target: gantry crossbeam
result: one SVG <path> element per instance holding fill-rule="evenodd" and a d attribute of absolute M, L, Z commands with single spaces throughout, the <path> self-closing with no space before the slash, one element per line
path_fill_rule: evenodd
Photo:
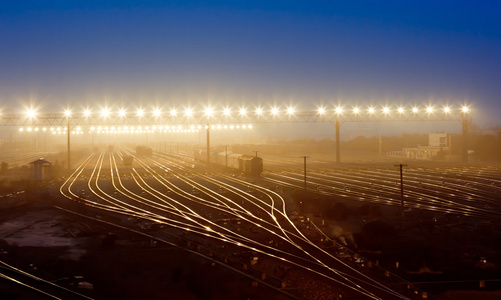
<path fill-rule="evenodd" d="M 268 115 L 270 116 L 212 116 L 208 117 L 203 115 L 197 116 L 172 116 L 150 117 L 127 116 L 123 117 L 88 117 L 81 115 L 73 115 L 69 117 L 63 114 L 37 114 L 37 116 L 29 118 L 22 114 L 4 114 L 0 115 L 0 126 L 66 126 L 69 120 L 71 126 L 131 126 L 164 125 L 195 125 L 218 124 L 247 124 L 270 123 L 304 123 L 327 122 L 331 123 L 338 122 L 413 122 L 436 121 L 462 121 L 466 114 L 461 113 L 447 113 L 397 114 L 325 114 L 321 115 L 316 112 L 299 112 L 290 115 L 278 116 Z"/>

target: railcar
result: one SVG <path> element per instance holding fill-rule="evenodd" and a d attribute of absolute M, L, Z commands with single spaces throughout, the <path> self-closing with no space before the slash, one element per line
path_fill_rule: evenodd
<path fill-rule="evenodd" d="M 224 152 L 209 152 L 211 164 L 212 163 L 222 166 L 226 166 L 233 169 L 236 169 L 245 174 L 256 176 L 259 176 L 263 170 L 263 161 L 260 157 L 241 154 L 232 153 L 228 154 Z M 207 161 L 207 150 L 194 150 L 194 159 L 198 161 L 205 162 Z"/>

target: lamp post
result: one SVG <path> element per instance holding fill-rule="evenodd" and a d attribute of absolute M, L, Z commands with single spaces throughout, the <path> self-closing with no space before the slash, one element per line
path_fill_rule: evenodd
<path fill-rule="evenodd" d="M 210 167 L 210 126 L 208 121 L 207 124 L 207 131 L 206 135 L 207 139 L 207 152 L 206 150 L 207 158 L 207 166 Z"/>
<path fill-rule="evenodd" d="M 336 128 L 336 163 L 340 163 L 340 123 L 338 118 L 336 118 L 335 126 Z"/>
<path fill-rule="evenodd" d="M 209 121 L 213 113 L 213 109 L 211 107 L 207 107 L 205 110 L 205 115 L 207 124 L 206 126 L 207 131 L 206 135 L 207 139 L 207 166 L 210 167 L 210 123 Z"/>
<path fill-rule="evenodd" d="M 464 163 L 468 163 L 468 120 L 467 115 L 469 110 L 466 106 L 462 108 L 462 145 L 461 158 Z"/>
<path fill-rule="evenodd" d="M 335 111 L 336 115 L 335 125 L 336 131 L 336 163 L 338 163 L 339 164 L 341 159 L 340 156 L 340 124 L 339 117 L 342 113 L 343 111 L 342 107 L 338 106 Z"/>
<path fill-rule="evenodd" d="M 67 158 L 68 164 L 67 166 L 68 170 L 71 170 L 71 165 L 70 144 L 70 133 L 71 135 L 70 128 L 70 121 L 71 111 L 66 109 L 65 114 L 67 121 Z"/>
<path fill-rule="evenodd" d="M 224 146 L 225 150 L 225 166 L 228 167 L 228 152 L 227 150 L 228 146 L 226 145 Z"/>

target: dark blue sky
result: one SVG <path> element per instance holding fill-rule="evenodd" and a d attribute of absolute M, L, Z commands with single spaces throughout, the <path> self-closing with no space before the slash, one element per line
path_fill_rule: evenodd
<path fill-rule="evenodd" d="M 373 104 L 470 103 L 475 109 L 474 121 L 482 125 L 490 122 L 501 125 L 497 116 L 501 114 L 501 5 L 496 1 L 218 1 L 40 1 L 0 1 L 0 105 L 10 112 L 31 101 L 44 105 L 44 110 L 58 111 L 70 104 L 77 109 L 92 103 L 161 103 L 167 106 L 188 101 L 193 104 L 228 103 L 237 106 L 258 102 L 264 105 L 298 103 L 300 108 L 314 109 L 317 104 Z"/>

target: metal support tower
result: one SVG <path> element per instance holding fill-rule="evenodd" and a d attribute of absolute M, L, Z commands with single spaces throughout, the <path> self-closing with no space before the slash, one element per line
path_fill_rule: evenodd
<path fill-rule="evenodd" d="M 461 158 L 464 163 L 468 163 L 468 120 L 465 113 L 463 113 L 462 124 L 462 145 Z"/>
<path fill-rule="evenodd" d="M 340 124 L 339 119 L 336 118 L 335 126 L 336 128 L 336 163 L 340 163 L 341 159 L 340 158 Z"/>

